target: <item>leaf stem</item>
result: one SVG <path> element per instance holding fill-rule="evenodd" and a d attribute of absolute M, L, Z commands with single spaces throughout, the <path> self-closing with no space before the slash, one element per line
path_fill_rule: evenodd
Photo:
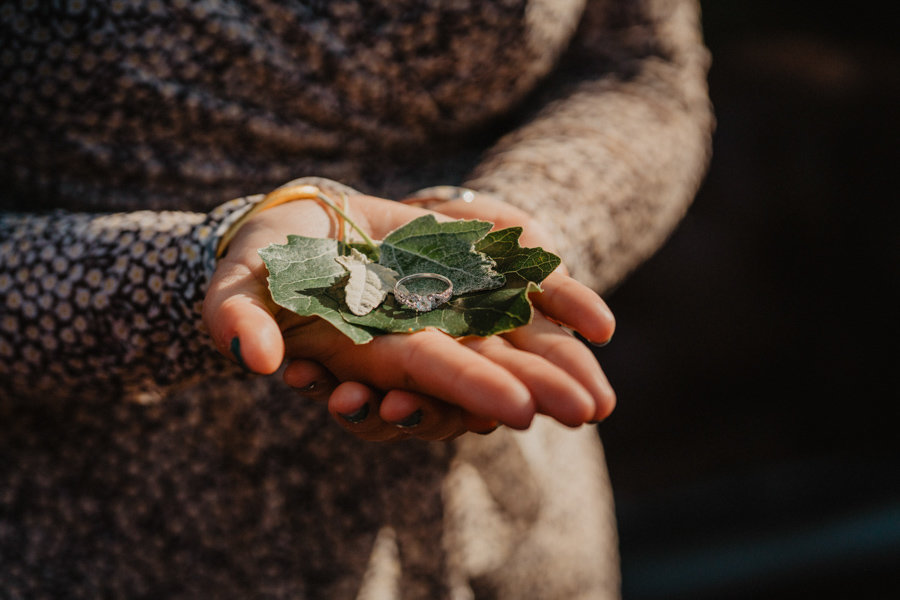
<path fill-rule="evenodd" d="M 304 199 L 315 200 L 335 211 L 341 218 L 358 232 L 375 256 L 379 255 L 378 245 L 348 216 L 346 211 L 340 207 L 326 194 L 317 186 L 308 184 L 282 186 L 269 193 L 264 199 L 241 217 L 231 228 L 229 232 L 232 237 L 240 224 L 262 211 L 290 201 Z M 228 232 L 220 243 L 220 250 L 217 254 L 218 257 L 230 239 Z M 338 239 L 342 240 L 344 231 L 338 231 Z M 342 223 L 339 228 L 343 229 Z"/>
<path fill-rule="evenodd" d="M 319 191 L 317 195 L 317 199 L 324 203 L 342 217 L 353 229 L 357 231 L 376 256 L 378 255 L 378 248 L 376 244 L 365 231 L 358 226 L 349 216 L 348 214 L 335 203 L 325 194 L 323 192 Z"/>

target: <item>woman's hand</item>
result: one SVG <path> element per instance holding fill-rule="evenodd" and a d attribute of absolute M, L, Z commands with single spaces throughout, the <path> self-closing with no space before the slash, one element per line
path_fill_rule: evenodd
<path fill-rule="evenodd" d="M 265 267 L 256 250 L 272 243 L 283 243 L 289 233 L 325 238 L 334 234 L 328 214 L 315 202 L 293 202 L 262 212 L 241 228 L 215 272 L 204 307 L 204 319 L 218 347 L 254 372 L 273 373 L 285 357 L 301 359 L 286 369 L 285 380 L 301 389 L 316 381 L 316 386 L 305 394 L 329 400 L 329 408 L 347 429 L 366 439 L 394 439 L 412 434 L 428 439 L 448 439 L 468 430 L 487 431 L 498 421 L 517 428 L 527 427 L 538 410 L 574 426 L 611 409 L 612 393 L 598 368 L 591 369 L 583 353 L 574 352 L 573 339 L 542 319 L 505 337 L 457 340 L 437 331 L 381 336 L 367 344 L 357 346 L 322 320 L 300 317 L 272 303 L 268 292 Z M 357 196 L 350 201 L 354 220 L 377 238 L 427 211 L 386 200 Z M 583 290 L 565 284 L 549 305 L 574 299 L 583 304 Z"/>
<path fill-rule="evenodd" d="M 576 331 L 594 344 L 606 344 L 611 338 L 615 328 L 615 320 L 610 310 L 600 297 L 590 289 L 569 277 L 563 264 L 541 283 L 543 292 L 530 297 L 536 308 L 533 323 L 501 336 L 515 347 L 541 357 L 564 370 L 593 395 L 595 410 L 590 421 L 599 421 L 608 416 L 615 406 L 615 395 L 591 352 L 564 329 L 553 325 L 550 321 Z M 524 247 L 540 247 L 555 252 L 553 239 L 540 222 L 524 211 L 488 194 L 458 192 L 450 195 L 456 198 L 445 200 L 428 196 L 409 199 L 405 203 L 422 206 L 454 219 L 478 219 L 493 222 L 496 229 L 518 226 L 524 229 L 519 241 Z M 578 425 L 578 414 L 571 413 L 568 421 L 557 413 L 556 418 L 564 423 Z M 548 408 L 538 404 L 538 412 L 548 413 Z M 543 394 L 537 398 L 553 398 L 552 394 Z M 552 378 L 558 383 L 562 379 Z"/>
<path fill-rule="evenodd" d="M 531 353 L 530 357 L 517 356 L 508 367 L 530 383 L 532 391 L 549 381 L 554 387 L 535 394 L 538 412 L 552 415 L 563 423 L 575 426 L 588 421 L 599 421 L 608 416 L 615 406 L 615 395 L 592 353 L 566 330 L 553 323 L 562 324 L 598 344 L 607 343 L 614 332 L 615 320 L 605 303 L 590 289 L 567 276 L 566 268 L 562 265 L 542 283 L 543 293 L 531 296 L 537 312 L 531 324 L 504 335 L 485 339 L 465 339 L 459 341 L 486 353 L 496 352 L 493 346 L 502 340 L 510 347 Z M 409 205 L 424 205 L 442 215 L 456 219 L 479 219 L 493 222 L 496 229 L 520 225 L 524 230 L 519 242 L 526 247 L 540 246 L 553 252 L 554 246 L 552 238 L 542 225 L 527 213 L 489 195 L 475 194 L 462 196 L 456 200 L 410 199 Z M 363 406 L 364 398 L 378 398 L 372 389 L 367 397 L 355 385 L 350 393 L 343 395 L 341 387 L 331 397 L 330 407 L 340 402 L 343 411 Z M 566 405 L 567 412 L 553 402 L 556 397 L 577 395 L 579 387 L 582 392 L 587 391 L 593 402 L 571 402 Z M 415 408 L 415 403 L 405 396 L 403 406 L 409 415 Z M 381 403 L 382 411 L 393 404 L 390 392 Z M 423 401 L 421 408 L 425 415 L 433 408 Z M 489 426 L 482 429 L 468 427 L 472 431 L 489 431 Z M 297 386 L 306 381 L 300 376 L 295 379 Z M 590 417 L 578 412 L 586 406 Z M 548 364 L 559 368 L 563 373 L 548 368 Z M 536 356 L 545 360 L 536 361 Z"/>

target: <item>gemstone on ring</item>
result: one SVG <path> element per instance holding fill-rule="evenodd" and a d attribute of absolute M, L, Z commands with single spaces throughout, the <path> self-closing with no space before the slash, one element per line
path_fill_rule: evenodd
<path fill-rule="evenodd" d="M 433 273 L 417 273 L 400 278 L 395 285 L 393 291 L 395 298 L 399 303 L 418 312 L 428 312 L 447 302 L 452 297 L 453 284 L 447 277 Z M 433 279 L 447 286 L 443 291 L 422 294 L 414 293 L 404 285 L 410 282 L 424 279 Z"/>

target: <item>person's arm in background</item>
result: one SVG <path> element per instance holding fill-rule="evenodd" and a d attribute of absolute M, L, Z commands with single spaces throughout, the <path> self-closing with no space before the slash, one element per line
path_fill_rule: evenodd
<path fill-rule="evenodd" d="M 542 86 L 547 92 L 538 99 L 539 107 L 530 120 L 495 144 L 464 185 L 490 194 L 520 209 L 549 233 L 572 276 L 599 291 L 608 290 L 649 256 L 663 243 L 685 213 L 699 186 L 708 163 L 714 122 L 706 81 L 710 59 L 701 37 L 699 5 L 695 0 L 645 0 L 634 2 L 589 0 L 578 34 L 554 79 Z M 491 213 L 478 215 L 479 201 L 468 204 L 461 201 L 428 207 L 458 217 L 491 217 Z"/>

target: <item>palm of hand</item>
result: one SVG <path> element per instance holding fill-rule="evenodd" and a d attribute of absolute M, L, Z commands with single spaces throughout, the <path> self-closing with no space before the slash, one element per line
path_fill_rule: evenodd
<path fill-rule="evenodd" d="M 526 427 L 538 411 L 573 426 L 607 416 L 615 397 L 590 352 L 564 331 L 538 315 L 533 323 L 504 336 L 457 340 L 437 331 L 382 336 L 365 345 L 356 345 L 324 321 L 296 315 L 273 304 L 268 293 L 265 268 L 255 250 L 271 243 L 282 243 L 289 232 L 324 238 L 334 233 L 328 216 L 316 203 L 296 202 L 259 214 L 239 232 L 217 270 L 204 307 L 204 317 L 219 348 L 226 352 L 235 336 L 240 337 L 241 360 L 253 371 L 265 373 L 276 370 L 285 356 L 296 361 L 284 372 L 287 383 L 304 388 L 317 381 L 316 389 L 306 389 L 307 395 L 327 400 L 334 415 L 358 415 L 364 407 L 374 407 L 363 420 L 338 418 L 345 427 L 365 439 L 392 439 L 408 435 L 411 429 L 399 429 L 393 424 L 419 415 L 414 434 L 429 439 L 448 439 L 467 430 L 486 430 L 494 420 L 519 428 Z M 546 293 L 535 297 L 536 305 L 557 320 L 568 323 L 592 339 L 603 341 L 612 334 L 613 319 L 594 293 L 561 274 L 553 274 L 545 283 Z M 377 238 L 427 211 L 376 198 L 354 197 L 354 219 Z"/>

